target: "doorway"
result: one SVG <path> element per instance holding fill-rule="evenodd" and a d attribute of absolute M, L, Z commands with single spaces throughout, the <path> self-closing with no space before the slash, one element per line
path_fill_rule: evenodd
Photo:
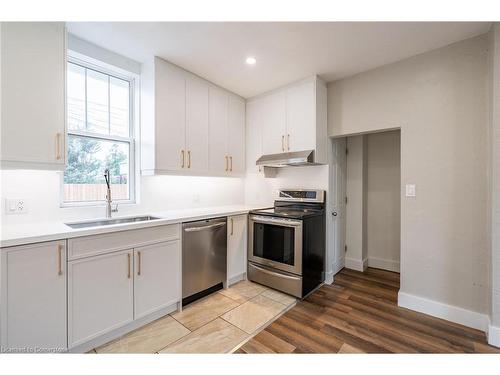
<path fill-rule="evenodd" d="M 363 272 L 369 267 L 399 273 L 400 269 L 401 195 L 400 130 L 388 131 L 331 139 L 330 197 L 331 217 L 329 236 L 329 241 L 333 255 L 333 271 L 337 274 L 343 267 Z"/>

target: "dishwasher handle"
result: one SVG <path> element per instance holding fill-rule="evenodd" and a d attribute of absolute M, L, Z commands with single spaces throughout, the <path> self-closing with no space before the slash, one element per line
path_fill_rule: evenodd
<path fill-rule="evenodd" d="M 186 228 L 183 230 L 186 232 L 197 232 L 211 229 L 221 227 L 226 225 L 226 222 L 221 222 L 223 223 L 218 223 L 205 226 L 196 227 Z"/>

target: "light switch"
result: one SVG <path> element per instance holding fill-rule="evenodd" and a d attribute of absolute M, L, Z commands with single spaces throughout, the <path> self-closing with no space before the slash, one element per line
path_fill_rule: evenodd
<path fill-rule="evenodd" d="M 25 200 L 23 199 L 6 199 L 5 210 L 7 214 L 24 214 L 28 212 L 28 207 Z"/>
<path fill-rule="evenodd" d="M 416 195 L 416 185 L 414 184 L 406 184 L 406 197 L 415 197 Z"/>

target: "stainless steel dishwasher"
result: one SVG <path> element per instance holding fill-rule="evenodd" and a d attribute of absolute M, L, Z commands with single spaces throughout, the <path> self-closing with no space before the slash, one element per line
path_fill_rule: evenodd
<path fill-rule="evenodd" d="M 219 218 L 183 223 L 182 242 L 182 288 L 183 306 L 189 303 L 222 288 L 226 281 L 227 267 L 227 217 Z"/>

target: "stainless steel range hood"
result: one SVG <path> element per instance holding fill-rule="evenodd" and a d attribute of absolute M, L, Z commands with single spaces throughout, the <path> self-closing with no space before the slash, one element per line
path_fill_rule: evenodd
<path fill-rule="evenodd" d="M 303 151 L 283 153 L 275 154 L 263 155 L 256 161 L 256 165 L 260 166 L 271 167 L 301 166 L 310 165 L 316 165 L 314 158 L 314 150 L 306 150 L 308 151 Z"/>

